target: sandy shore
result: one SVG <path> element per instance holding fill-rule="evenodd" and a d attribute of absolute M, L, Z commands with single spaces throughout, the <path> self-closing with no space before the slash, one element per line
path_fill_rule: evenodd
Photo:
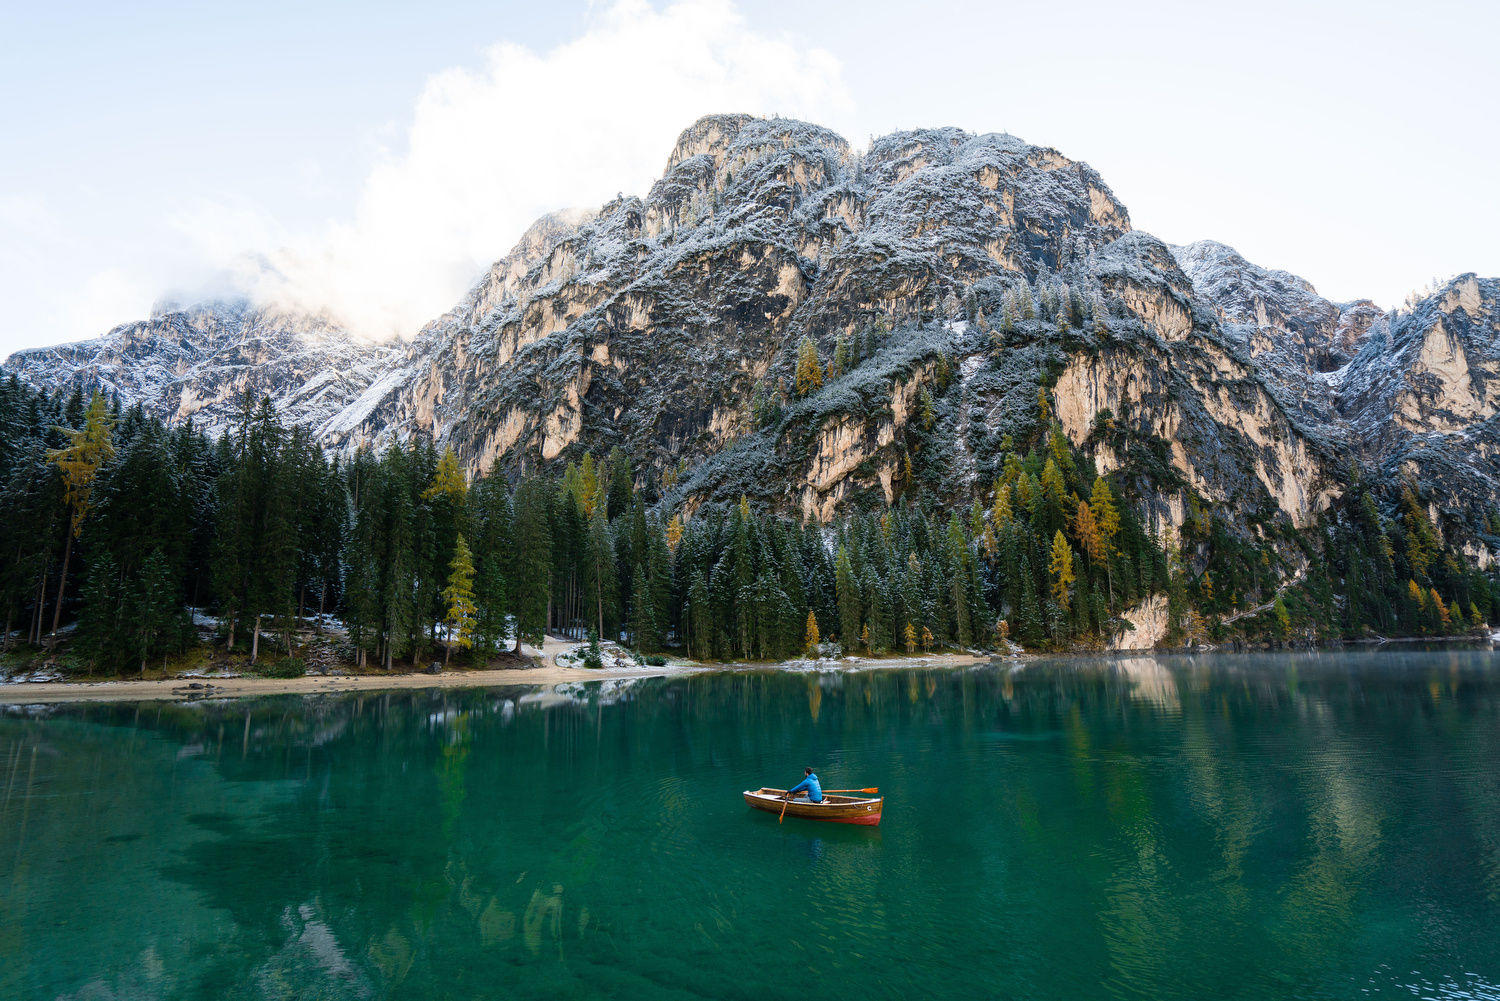
<path fill-rule="evenodd" d="M 277 694 L 318 694 L 354 691 L 526 685 L 547 686 L 565 683 L 662 676 L 692 672 L 698 668 L 651 667 L 605 671 L 551 666 L 529 668 L 379 675 L 313 676 L 285 679 L 250 677 L 192 677 L 151 680 L 132 680 L 89 682 L 53 682 L 0 684 L 0 704 L 135 700 L 173 700 L 194 698 L 258 696 Z"/>
<path fill-rule="evenodd" d="M 101 701 L 177 700 L 295 694 L 316 694 L 386 690 L 489 687 L 527 685 L 542 687 L 570 683 L 661 677 L 722 671 L 781 670 L 804 672 L 810 670 L 860 670 L 909 667 L 960 667 L 988 659 L 969 655 L 935 655 L 930 657 L 839 661 L 677 665 L 596 670 L 549 665 L 527 668 L 377 675 L 317 676 L 283 679 L 252 677 L 187 677 L 147 680 L 28 682 L 0 684 L 0 705 Z"/>

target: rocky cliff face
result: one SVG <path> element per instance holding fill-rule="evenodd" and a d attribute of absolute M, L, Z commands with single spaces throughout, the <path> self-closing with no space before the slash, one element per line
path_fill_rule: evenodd
<path fill-rule="evenodd" d="M 914 490 L 956 497 L 994 476 L 1008 443 L 1037 429 L 1040 387 L 1072 443 L 1091 451 L 1099 468 L 1134 480 L 1162 532 L 1180 527 L 1190 500 L 1217 502 L 1255 532 L 1277 518 L 1305 527 L 1342 492 L 1354 467 L 1384 478 L 1411 474 L 1441 485 L 1454 511 L 1494 503 L 1498 482 L 1493 394 L 1500 326 L 1500 285 L 1466 275 L 1408 311 L 1385 314 L 1370 302 L 1331 303 L 1296 276 L 1255 266 L 1224 245 L 1207 242 L 1173 248 L 1132 229 L 1127 212 L 1092 168 L 1010 136 L 927 129 L 879 138 L 864 153 L 815 124 L 715 115 L 684 131 L 652 190 L 587 211 L 546 216 L 451 309 L 404 346 L 362 346 L 326 322 L 237 306 L 167 312 L 88 344 L 17 354 L 7 366 L 40 385 L 104 385 L 178 418 L 201 414 L 218 423 L 244 387 L 270 391 L 294 419 L 312 422 L 333 448 L 430 434 L 454 446 L 473 470 L 554 463 L 619 445 L 635 457 L 641 479 L 687 507 L 742 495 L 820 519 L 850 505 L 886 503 Z M 795 346 L 806 336 L 829 366 L 823 390 L 806 396 L 794 391 Z"/>
<path fill-rule="evenodd" d="M 428 326 L 410 349 L 407 376 L 359 413 L 358 436 L 378 436 L 390 429 L 427 428 L 455 443 L 475 468 L 528 455 L 549 462 L 579 443 L 596 448 L 620 444 L 659 470 L 712 456 L 744 432 L 754 386 L 785 374 L 785 347 L 807 333 L 825 342 L 877 322 L 893 327 L 933 315 L 975 281 L 998 272 L 1033 273 L 1105 244 L 1129 229 L 1128 216 L 1091 169 L 1006 136 L 974 137 L 952 130 L 900 134 L 877 141 L 867 155 L 855 156 L 841 136 L 801 122 L 722 116 L 702 120 L 682 134 L 662 178 L 644 198 L 622 198 L 569 228 L 549 221 L 492 270 L 461 306 Z"/>
<path fill-rule="evenodd" d="M 1409 476 L 1432 485 L 1447 507 L 1477 516 L 1500 497 L 1500 424 L 1495 417 L 1500 398 L 1500 281 L 1467 274 L 1454 279 L 1413 306 L 1382 317 L 1372 324 L 1359 349 L 1335 382 L 1341 412 L 1348 418 L 1361 464 L 1382 477 Z"/>
<path fill-rule="evenodd" d="M 396 347 L 356 340 L 329 318 L 254 306 L 242 301 L 214 301 L 186 307 L 173 304 L 159 305 L 148 319 L 122 325 L 95 340 L 17 352 L 5 361 L 5 369 L 47 390 L 117 393 L 127 405 L 137 403 L 173 422 L 189 420 L 214 434 L 220 433 L 238 417 L 245 394 L 268 395 L 289 421 L 318 428 L 343 410 L 400 355 Z"/>
<path fill-rule="evenodd" d="M 1219 316 L 1226 332 L 1256 363 L 1263 380 L 1304 423 L 1325 439 L 1346 469 L 1379 479 L 1412 478 L 1432 488 L 1444 509 L 1473 519 L 1500 498 L 1500 449 L 1493 384 L 1500 365 L 1500 281 L 1464 274 L 1406 308 L 1386 313 L 1367 300 L 1337 305 L 1319 296 L 1309 283 L 1290 274 L 1256 267 L 1222 244 L 1203 242 L 1173 249 L 1198 294 Z"/>

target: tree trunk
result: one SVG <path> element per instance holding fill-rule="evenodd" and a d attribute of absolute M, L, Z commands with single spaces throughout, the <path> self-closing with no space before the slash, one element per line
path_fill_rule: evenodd
<path fill-rule="evenodd" d="M 258 646 L 260 635 L 260 630 L 261 616 L 257 614 L 254 621 L 252 640 L 251 658 L 250 662 L 253 666 L 257 661 L 258 655 Z"/>
<path fill-rule="evenodd" d="M 237 616 L 230 615 L 227 641 L 226 652 L 232 652 L 234 644 L 235 634 L 237 622 Z"/>
<path fill-rule="evenodd" d="M 46 560 L 44 564 L 40 581 L 39 581 L 32 628 L 28 638 L 31 643 L 39 645 L 41 641 L 43 625 L 45 618 L 46 586 L 49 578 L 50 560 Z"/>
<path fill-rule="evenodd" d="M 320 636 L 323 632 L 323 619 L 326 596 L 327 582 L 325 578 L 320 584 L 319 594 L 318 615 L 316 626 L 316 633 Z"/>
<path fill-rule="evenodd" d="M 65 548 L 51 630 L 51 634 L 54 640 L 60 621 L 67 580 L 73 537 L 71 527 L 66 536 Z"/>

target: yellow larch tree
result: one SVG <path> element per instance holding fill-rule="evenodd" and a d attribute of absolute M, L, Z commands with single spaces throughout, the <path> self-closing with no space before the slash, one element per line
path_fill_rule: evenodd
<path fill-rule="evenodd" d="M 69 569 L 72 545 L 92 509 L 92 489 L 99 469 L 113 457 L 112 422 L 104 397 L 96 393 L 92 398 L 82 429 L 62 429 L 68 438 L 68 446 L 48 452 L 49 458 L 59 469 L 63 480 L 65 502 L 70 514 L 69 530 L 67 534 L 51 632 L 55 635 L 59 625 Z"/>
<path fill-rule="evenodd" d="M 1075 574 L 1072 550 L 1060 529 L 1055 534 L 1051 549 L 1049 568 L 1052 578 L 1052 592 L 1055 603 L 1065 613 L 1069 610 L 1071 586 L 1075 579 Z"/>
<path fill-rule="evenodd" d="M 472 554 L 464 537 L 460 534 L 456 540 L 454 556 L 450 565 L 448 582 L 441 595 L 447 609 L 446 622 L 448 631 L 445 655 L 445 663 L 449 662 L 454 647 L 467 650 L 472 645 L 477 616 L 473 585 L 475 574 Z"/>
<path fill-rule="evenodd" d="M 824 381 L 823 369 L 820 362 L 816 345 L 809 337 L 804 336 L 799 344 L 795 376 L 796 390 L 799 396 L 807 396 L 821 388 Z"/>

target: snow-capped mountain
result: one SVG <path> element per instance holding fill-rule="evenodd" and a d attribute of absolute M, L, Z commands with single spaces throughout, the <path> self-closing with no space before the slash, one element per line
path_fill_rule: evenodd
<path fill-rule="evenodd" d="M 1332 303 L 1297 276 L 1256 266 L 1220 243 L 1172 247 L 1132 229 L 1128 213 L 1092 168 L 1011 136 L 928 129 L 880 137 L 863 153 L 829 130 L 802 122 L 729 115 L 704 118 L 683 132 L 650 192 L 542 219 L 453 307 L 404 345 L 364 345 L 325 320 L 230 304 L 163 313 L 85 344 L 17 353 L 5 367 L 46 388 L 104 386 L 176 420 L 192 416 L 221 427 L 246 387 L 270 393 L 291 419 L 312 424 L 332 448 L 429 434 L 452 445 L 472 469 L 554 463 L 619 445 L 634 456 L 641 480 L 687 506 L 745 496 L 814 517 L 919 491 L 957 496 L 994 476 L 1010 444 L 1037 428 L 1040 388 L 1068 437 L 1091 452 L 1099 468 L 1136 479 L 1165 532 L 1182 525 L 1192 499 L 1223 505 L 1243 528 L 1275 516 L 1306 527 L 1360 475 L 1427 481 L 1446 510 L 1469 518 L 1500 498 L 1490 381 L 1499 373 L 1500 283 L 1465 275 L 1409 310 L 1385 314 L 1371 302 Z M 827 386 L 800 394 L 792 370 L 804 337 L 818 345 Z"/>
<path fill-rule="evenodd" d="M 190 421 L 216 435 L 238 418 L 247 391 L 255 400 L 267 394 L 288 421 L 318 428 L 343 410 L 400 357 L 397 346 L 359 341 L 328 317 L 252 305 L 244 300 L 214 300 L 185 307 L 174 303 L 159 304 L 148 319 L 122 325 L 94 340 L 15 352 L 5 361 L 5 369 L 47 390 L 116 393 L 126 405 L 138 403 L 171 422 Z"/>

